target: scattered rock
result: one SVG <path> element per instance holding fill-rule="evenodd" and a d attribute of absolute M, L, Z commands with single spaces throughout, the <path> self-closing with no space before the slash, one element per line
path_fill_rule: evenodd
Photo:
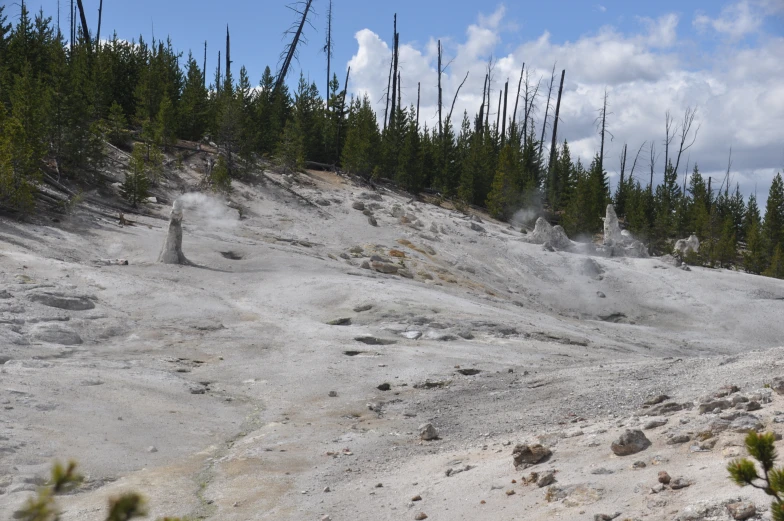
<path fill-rule="evenodd" d="M 54 323 L 42 323 L 34 326 L 31 332 L 31 337 L 33 340 L 67 346 L 81 345 L 83 341 L 79 334 L 73 330 L 62 325 Z"/>
<path fill-rule="evenodd" d="M 764 426 L 760 418 L 752 414 L 741 414 L 733 420 L 729 426 L 730 430 L 737 433 L 747 433 L 753 431 L 758 431 L 763 430 Z"/>
<path fill-rule="evenodd" d="M 421 495 L 416 495 L 410 500 L 414 502 L 421 501 L 422 499 Z"/>
<path fill-rule="evenodd" d="M 353 311 L 359 313 L 371 310 L 374 306 L 370 304 L 363 304 L 365 305 L 360 305 L 353 308 Z"/>
<path fill-rule="evenodd" d="M 418 331 L 406 331 L 400 334 L 407 339 L 416 340 L 422 337 L 422 332 Z"/>
<path fill-rule="evenodd" d="M 594 521 L 612 521 L 617 518 L 621 516 L 621 512 L 617 512 L 609 515 L 607 514 L 598 514 L 594 515 Z"/>
<path fill-rule="evenodd" d="M 158 449 L 154 446 L 150 446 L 147 448 L 147 452 L 150 453 L 157 453 L 158 451 Z"/>
<path fill-rule="evenodd" d="M 732 517 L 737 521 L 744 521 L 756 515 L 757 511 L 755 504 L 749 501 L 740 501 L 742 502 L 730 503 L 726 507 Z"/>
<path fill-rule="evenodd" d="M 780 395 L 784 395 L 784 377 L 777 377 L 773 379 L 770 385 L 771 389 L 773 389 L 776 393 Z"/>
<path fill-rule="evenodd" d="M 486 229 L 480 225 L 474 222 L 471 222 L 470 225 L 471 230 L 478 232 L 486 232 Z"/>
<path fill-rule="evenodd" d="M 377 387 L 378 390 L 383 391 L 390 391 L 391 389 L 391 385 L 388 383 L 383 383 L 378 386 Z"/>
<path fill-rule="evenodd" d="M 612 452 L 619 456 L 625 456 L 638 453 L 650 447 L 651 443 L 641 430 L 627 430 L 619 438 L 619 439 L 612 443 L 611 448 Z"/>
<path fill-rule="evenodd" d="M 396 344 L 398 341 L 383 339 L 371 336 L 364 336 L 362 337 L 355 337 L 354 340 L 368 345 L 389 345 Z"/>
<path fill-rule="evenodd" d="M 365 206 L 364 202 L 360 201 L 356 201 L 352 203 L 352 208 L 359 211 L 363 211 L 365 208 Z"/>
<path fill-rule="evenodd" d="M 463 375 L 468 376 L 472 376 L 481 373 L 481 370 L 477 369 L 458 369 L 457 372 Z"/>
<path fill-rule="evenodd" d="M 658 482 L 661 484 L 666 485 L 670 484 L 671 480 L 671 478 L 669 474 L 665 471 L 662 471 L 658 473 Z"/>
<path fill-rule="evenodd" d="M 400 268 L 396 265 L 387 262 L 371 261 L 370 266 L 374 270 L 381 273 L 390 274 L 397 274 Z"/>
<path fill-rule="evenodd" d="M 419 433 L 420 439 L 426 441 L 430 441 L 439 439 L 439 435 L 437 431 L 434 426 L 430 423 L 426 423 L 419 427 Z"/>
<path fill-rule="evenodd" d="M 671 436 L 666 443 L 669 445 L 677 445 L 685 443 L 691 441 L 691 437 L 686 434 L 679 434 Z"/>
<path fill-rule="evenodd" d="M 656 420 L 651 420 L 644 424 L 643 428 L 644 430 L 648 430 L 664 426 L 668 423 L 668 419 L 658 419 Z"/>
<path fill-rule="evenodd" d="M 421 521 L 427 519 L 428 517 L 425 513 L 421 512 L 420 512 L 414 517 L 415 521 Z"/>
<path fill-rule="evenodd" d="M 686 405 L 673 402 L 668 402 L 666 403 L 662 403 L 651 408 L 647 410 L 646 414 L 652 416 L 661 416 L 673 414 L 684 409 Z"/>
<path fill-rule="evenodd" d="M 746 404 L 745 404 L 743 408 L 748 412 L 756 411 L 761 409 L 762 407 L 760 403 L 756 401 L 751 401 Z"/>
<path fill-rule="evenodd" d="M 729 409 L 732 405 L 731 401 L 725 400 L 711 400 L 700 404 L 699 407 L 699 414 L 704 414 L 713 412 L 717 409 L 724 410 Z"/>
<path fill-rule="evenodd" d="M 538 476 L 538 479 L 535 480 L 536 485 L 540 488 L 546 487 L 551 485 L 556 482 L 555 471 L 547 471 Z"/>
<path fill-rule="evenodd" d="M 41 292 L 43 293 L 33 293 L 28 298 L 33 301 L 49 307 L 73 311 L 77 311 L 90 310 L 95 308 L 95 304 L 89 297 L 83 296 L 71 296 L 59 293 Z"/>
<path fill-rule="evenodd" d="M 537 464 L 544 461 L 552 455 L 552 451 L 548 448 L 540 444 L 529 445 L 519 444 L 513 448 L 513 459 L 515 468 L 526 467 Z"/>
<path fill-rule="evenodd" d="M 330 321 L 326 324 L 336 326 L 342 326 L 351 325 L 351 318 L 339 318 Z"/>
<path fill-rule="evenodd" d="M 603 292 L 599 291 L 596 292 L 598 298 L 606 298 L 606 296 Z"/>
<path fill-rule="evenodd" d="M 337 397 L 338 395 L 338 393 L 337 392 L 333 390 L 334 391 L 329 391 L 328 396 L 331 397 Z"/>
<path fill-rule="evenodd" d="M 649 399 L 643 404 L 644 407 L 648 407 L 660 404 L 670 399 L 670 397 L 664 394 L 662 394 Z"/>
<path fill-rule="evenodd" d="M 673 480 L 672 480 L 670 484 L 670 487 L 674 490 L 678 490 L 689 487 L 692 483 L 687 480 L 683 478 L 677 478 Z"/>
<path fill-rule="evenodd" d="M 372 226 L 377 227 L 378 225 L 377 221 L 373 215 L 369 215 L 368 218 L 368 223 Z"/>

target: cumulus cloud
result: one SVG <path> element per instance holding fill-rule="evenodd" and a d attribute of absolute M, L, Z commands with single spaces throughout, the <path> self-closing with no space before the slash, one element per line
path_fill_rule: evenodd
<path fill-rule="evenodd" d="M 573 155 L 588 163 L 599 148 L 595 121 L 606 88 L 609 96 L 609 127 L 615 137 L 605 145 L 605 164 L 612 180 L 617 174 L 619 154 L 624 142 L 634 151 L 644 142 L 654 142 L 658 150 L 663 150 L 665 112 L 669 111 L 679 121 L 687 107 L 697 107 L 698 140 L 682 161 L 698 162 L 702 171 L 717 179 L 715 187 L 723 180 L 729 148 L 733 151 L 733 181 L 739 182 L 744 193 L 756 192 L 764 199 L 773 175 L 784 167 L 784 73 L 779 57 L 784 56 L 784 37 L 761 33 L 766 16 L 775 16 L 776 0 L 742 0 L 725 8 L 715 20 L 696 12 L 693 24 L 736 38 L 754 27 L 758 35 L 754 46 L 741 46 L 700 48 L 699 34 L 683 39 L 678 38 L 679 16 L 668 12 L 657 18 L 638 18 L 635 31 L 625 32 L 608 25 L 572 41 L 554 41 L 548 31 L 511 49 L 503 44 L 508 28 L 503 7 L 480 17 L 466 29 L 463 37 L 441 37 L 448 68 L 442 77 L 445 114 L 466 71 L 470 74 L 456 101 L 453 123 L 458 126 L 465 110 L 471 119 L 480 107 L 488 61 L 493 56 L 491 120 L 496 116 L 499 90 L 507 79 L 510 83 L 510 106 L 514 106 L 514 95 L 523 62 L 534 84 L 541 80 L 537 110 L 534 115 L 539 134 L 546 104 L 547 87 L 554 62 L 557 74 L 567 69 L 559 125 L 559 142 L 568 138 Z M 417 82 L 421 82 L 421 121 L 431 128 L 437 124 L 437 36 L 421 46 L 400 43 L 403 105 L 416 104 Z M 382 120 L 391 52 L 390 46 L 367 28 L 355 34 L 359 48 L 349 64 L 352 69 L 351 90 L 357 95 L 368 95 Z M 656 165 L 656 180 L 661 179 L 663 156 Z"/>
<path fill-rule="evenodd" d="M 743 0 L 737 3 L 729 5 L 723 8 L 719 16 L 714 19 L 699 12 L 694 19 L 693 24 L 699 31 L 705 31 L 709 28 L 734 40 L 739 40 L 747 35 L 755 32 L 761 27 L 765 14 L 765 3 Z"/>

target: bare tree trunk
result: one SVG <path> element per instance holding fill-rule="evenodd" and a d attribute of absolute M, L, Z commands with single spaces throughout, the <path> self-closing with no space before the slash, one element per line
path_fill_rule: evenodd
<path fill-rule="evenodd" d="M 554 81 L 555 75 L 555 63 L 551 74 L 551 81 L 549 85 L 548 92 L 548 96 L 545 114 L 542 129 L 539 148 L 538 155 L 541 161 L 543 148 L 543 144 L 545 136 L 547 121 L 549 112 L 549 108 Z"/>
<path fill-rule="evenodd" d="M 328 5 L 327 14 L 327 37 L 325 49 L 327 60 L 327 80 L 325 96 L 326 100 L 326 108 L 329 112 L 329 95 L 331 76 L 330 77 L 331 69 L 332 45 L 331 33 L 332 23 L 332 0 L 330 0 Z"/>
<path fill-rule="evenodd" d="M 599 171 L 603 173 L 603 164 L 604 150 L 605 138 L 607 101 L 607 90 L 605 89 L 603 105 L 602 111 L 601 136 L 601 140 L 599 162 Z"/>
<path fill-rule="evenodd" d="M 276 80 L 274 91 L 277 92 L 280 88 L 285 80 L 289 68 L 296 51 L 296 49 L 303 31 L 313 0 L 306 0 L 305 8 L 302 13 L 302 17 L 291 43 L 289 46 L 280 71 Z"/>
<path fill-rule="evenodd" d="M 396 13 L 394 16 L 394 27 L 393 50 L 393 62 L 392 85 L 392 106 L 389 118 L 389 126 L 394 128 L 396 116 L 396 105 L 398 84 L 398 34 L 397 30 Z"/>
<path fill-rule="evenodd" d="M 541 78 L 538 82 L 536 86 L 531 93 L 530 78 L 530 69 L 526 74 L 525 80 L 524 111 L 523 140 L 524 147 L 525 145 L 526 147 L 529 139 L 529 121 L 531 124 L 531 129 L 533 129 L 533 119 L 531 115 L 535 106 L 535 100 L 537 96 L 541 81 Z"/>
<path fill-rule="evenodd" d="M 74 0 L 71 0 L 70 5 L 69 22 L 70 20 L 70 36 L 69 40 L 71 49 L 72 51 L 75 38 L 75 11 Z"/>
<path fill-rule="evenodd" d="M 625 189 L 624 180 L 627 157 L 627 144 L 625 143 L 622 148 L 620 168 L 620 178 L 617 193 L 618 193 L 618 197 L 616 201 L 616 206 L 621 207 L 616 209 L 622 212 L 623 208 L 623 197 Z"/>
<path fill-rule="evenodd" d="M 508 80 L 505 84 L 504 95 L 503 111 L 502 128 L 502 134 L 501 141 L 502 145 L 505 141 L 506 135 L 506 123 L 507 111 L 508 93 L 508 89 L 509 83 Z"/>
<path fill-rule="evenodd" d="M 523 78 L 523 76 L 525 69 L 525 63 L 523 63 L 517 89 L 517 94 L 515 98 L 515 102 L 513 114 L 512 119 L 512 128 L 514 129 L 516 122 L 516 116 L 518 109 L 518 105 Z"/>
<path fill-rule="evenodd" d="M 554 171 L 553 166 L 553 161 L 556 148 L 557 132 L 559 117 L 560 107 L 562 95 L 565 76 L 565 68 L 562 72 L 557 100 L 555 115 L 554 119 L 550 153 L 548 164 L 548 170 L 551 177 Z"/>
<path fill-rule="evenodd" d="M 226 42 L 226 61 L 225 80 L 227 83 L 227 88 L 231 88 L 231 73 L 230 69 L 231 65 L 230 54 L 230 40 L 229 27 L 227 23 Z"/>
<path fill-rule="evenodd" d="M 394 49 L 393 51 L 393 55 L 390 59 L 390 64 L 388 78 L 388 84 L 386 92 L 386 104 L 384 118 L 384 125 L 383 130 L 386 130 L 387 126 L 389 110 L 390 100 L 390 94 L 393 64 L 394 60 Z"/>
<path fill-rule="evenodd" d="M 456 92 L 451 105 L 450 112 L 449 110 L 447 121 L 451 121 L 452 115 L 456 101 L 457 98 L 461 89 L 468 77 L 469 73 L 468 71 L 465 76 L 464 79 L 459 86 Z"/>
<path fill-rule="evenodd" d="M 633 179 L 634 170 L 635 170 L 638 159 L 641 152 L 646 143 L 647 142 L 643 142 L 643 143 L 638 150 L 629 175 L 629 182 L 631 183 Z"/>
<path fill-rule="evenodd" d="M 220 88 L 221 80 L 221 55 L 220 51 L 218 51 L 218 55 L 217 74 L 217 84 L 215 87 L 217 93 L 220 93 L 221 87 Z"/>
<path fill-rule="evenodd" d="M 503 92 L 503 91 L 499 89 L 499 99 L 497 113 L 496 132 L 496 136 L 500 138 L 500 120 L 502 108 Z"/>
<path fill-rule="evenodd" d="M 340 147 L 340 137 L 341 125 L 343 121 L 345 110 L 345 102 L 347 95 L 347 88 L 349 79 L 350 71 L 350 65 L 347 70 L 346 79 L 345 78 L 344 89 L 341 98 L 341 103 L 338 121 L 336 136 L 336 154 L 339 159 Z"/>
<path fill-rule="evenodd" d="M 91 41 L 89 31 L 87 24 L 83 5 L 82 0 L 77 0 L 77 4 L 79 12 L 82 28 L 84 34 L 85 41 L 89 43 Z"/>
<path fill-rule="evenodd" d="M 652 195 L 653 192 L 653 182 L 655 165 L 656 161 L 655 148 L 655 142 L 652 141 L 650 149 L 650 177 L 649 190 Z"/>
<path fill-rule="evenodd" d="M 482 103 L 480 107 L 476 129 L 477 132 L 482 132 L 483 130 L 484 115 L 485 109 L 485 99 L 487 86 L 489 75 L 486 75 L 483 87 L 483 96 Z"/>
<path fill-rule="evenodd" d="M 442 103 L 442 89 L 441 85 L 442 65 L 442 53 L 441 42 L 442 41 L 438 40 L 438 103 L 439 127 L 439 137 L 443 137 Z"/>
<path fill-rule="evenodd" d="M 418 82 L 417 97 L 416 119 L 417 129 L 419 129 L 419 118 L 420 104 L 421 86 L 421 82 Z"/>
<path fill-rule="evenodd" d="M 103 0 L 100 0 L 99 4 L 98 17 L 98 21 L 96 37 L 96 51 L 98 51 L 100 47 L 100 37 L 102 17 L 102 8 Z M 59 16 L 59 8 L 58 10 L 58 18 Z M 58 24 L 59 27 L 59 21 Z"/>
<path fill-rule="evenodd" d="M 687 145 L 685 145 L 696 115 L 696 109 L 692 109 L 691 107 L 687 107 L 685 111 L 683 123 L 681 124 L 680 131 L 681 131 L 679 148 L 675 166 L 674 169 L 674 174 L 677 175 L 679 164 L 681 159 L 682 153 L 690 148 L 695 143 L 700 127 L 698 126 L 694 134 L 692 141 Z"/>
<path fill-rule="evenodd" d="M 205 39 L 204 46 L 204 51 L 203 66 L 202 73 L 204 77 L 204 82 L 206 88 L 206 84 L 207 78 L 206 73 L 207 53 L 207 42 Z"/>
<path fill-rule="evenodd" d="M 675 136 L 677 129 L 673 129 L 673 119 L 669 111 L 667 111 L 665 117 L 665 127 L 666 131 L 665 148 L 665 155 L 664 168 L 665 172 L 668 167 L 669 163 L 669 146 Z"/>
<path fill-rule="evenodd" d="M 401 109 L 402 105 L 402 85 L 401 74 L 402 73 L 398 72 L 398 100 L 397 105 L 399 110 Z"/>

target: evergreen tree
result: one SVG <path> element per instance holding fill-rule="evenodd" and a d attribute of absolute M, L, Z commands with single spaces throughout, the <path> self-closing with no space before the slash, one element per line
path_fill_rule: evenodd
<path fill-rule="evenodd" d="M 762 235 L 760 230 L 761 226 L 758 222 L 752 222 L 746 233 L 747 239 L 747 248 L 743 255 L 743 260 L 744 268 L 748 273 L 759 274 L 766 270 L 767 264 L 764 245 Z"/>
<path fill-rule="evenodd" d="M 198 141 L 204 136 L 207 128 L 208 104 L 208 94 L 204 85 L 205 81 L 204 75 L 193 56 L 189 54 L 187 65 L 187 71 L 181 99 L 179 121 L 180 134 L 185 140 Z"/>
<path fill-rule="evenodd" d="M 125 180 L 120 189 L 122 196 L 135 208 L 148 196 L 149 180 L 147 176 L 146 153 L 143 147 L 135 146 L 129 164 L 129 170 L 126 174 Z"/>
<path fill-rule="evenodd" d="M 108 141 L 118 147 L 123 147 L 127 146 L 129 137 L 126 129 L 127 127 L 127 122 L 122 108 L 116 101 L 111 106 L 107 123 L 108 131 Z"/>
<path fill-rule="evenodd" d="M 289 172 L 297 171 L 303 169 L 305 165 L 305 152 L 301 129 L 297 118 L 292 118 L 287 122 L 276 152 L 276 159 L 279 165 Z"/>
<path fill-rule="evenodd" d="M 775 176 L 771 185 L 766 206 L 766 210 L 762 232 L 767 248 L 767 255 L 773 257 L 777 247 L 784 244 L 784 182 L 780 173 Z"/>
<path fill-rule="evenodd" d="M 487 200 L 487 207 L 493 217 L 504 220 L 509 219 L 519 206 L 521 198 L 521 189 L 518 183 L 521 176 L 520 154 L 516 147 L 508 144 L 502 148 L 492 185 L 492 189 Z"/>

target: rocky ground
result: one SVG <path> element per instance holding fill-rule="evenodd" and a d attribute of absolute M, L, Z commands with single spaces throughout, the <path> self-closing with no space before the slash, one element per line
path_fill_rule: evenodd
<path fill-rule="evenodd" d="M 726 463 L 743 453 L 743 434 L 751 429 L 784 432 L 784 398 L 766 386 L 783 374 L 784 282 L 725 270 L 682 270 L 663 260 L 591 256 L 531 243 L 530 235 L 476 212 L 466 215 L 328 173 L 282 175 L 269 172 L 253 183 L 236 183 L 230 202 L 202 194 L 184 196 L 184 251 L 192 267 L 157 264 L 172 200 L 199 185 L 199 155 L 157 190 L 158 201 L 125 225 L 88 203 L 69 217 L 44 216 L 29 224 L 0 219 L 0 516 L 8 519 L 44 481 L 53 460 L 75 458 L 87 479 L 80 489 L 60 499 L 64 520 L 101 520 L 108 498 L 132 489 L 148 497 L 151 516 L 181 515 L 214 520 L 513 519 L 766 519 L 768 502 L 759 491 L 738 488 L 727 480 Z"/>

